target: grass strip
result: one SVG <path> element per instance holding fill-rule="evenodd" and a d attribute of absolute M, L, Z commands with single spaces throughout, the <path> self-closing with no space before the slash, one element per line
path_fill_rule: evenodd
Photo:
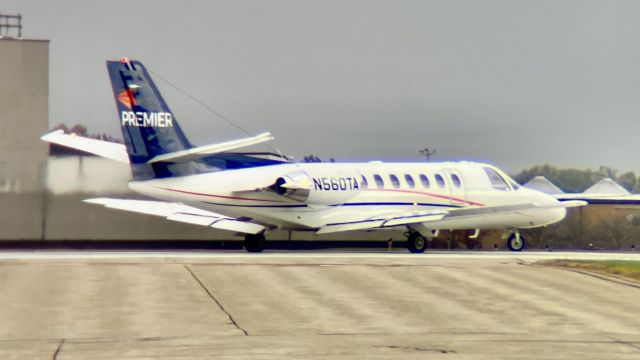
<path fill-rule="evenodd" d="M 572 269 L 589 271 L 602 274 L 610 275 L 635 281 L 640 283 L 640 261 L 614 260 L 606 260 L 602 261 L 596 260 L 552 260 L 539 262 L 540 265 L 568 268 Z"/>

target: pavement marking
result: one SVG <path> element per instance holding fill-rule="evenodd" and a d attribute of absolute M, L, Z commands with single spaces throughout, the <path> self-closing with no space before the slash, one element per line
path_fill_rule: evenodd
<path fill-rule="evenodd" d="M 617 278 L 607 274 L 602 274 L 589 271 L 585 271 L 583 270 L 560 267 L 558 268 L 574 272 L 580 274 L 593 277 L 602 280 L 618 284 L 635 288 L 640 289 L 640 285 L 624 279 Z"/>
<path fill-rule="evenodd" d="M 606 336 L 611 339 L 617 343 L 631 347 L 637 350 L 640 350 L 640 346 L 636 345 L 635 343 L 621 340 L 616 338 L 612 336 Z"/>
<path fill-rule="evenodd" d="M 54 353 L 52 357 L 53 360 L 57 360 L 57 358 L 61 351 L 63 346 L 64 346 L 65 341 L 64 337 L 63 339 L 61 339 L 59 344 Z"/>
<path fill-rule="evenodd" d="M 225 308 L 220 302 L 202 282 L 192 270 L 188 265 L 184 265 L 184 268 L 190 273 L 193 278 L 205 292 L 217 305 L 219 309 L 227 315 L 229 319 L 231 324 L 232 324 L 246 336 L 249 336 L 249 333 L 245 329 L 238 325 L 238 324 L 234 318 Z"/>

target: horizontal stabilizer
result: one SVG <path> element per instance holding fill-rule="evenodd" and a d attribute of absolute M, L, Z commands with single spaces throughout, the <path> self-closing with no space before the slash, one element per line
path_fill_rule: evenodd
<path fill-rule="evenodd" d="M 94 139 L 78 136 L 74 134 L 65 134 L 63 130 L 57 130 L 40 137 L 43 141 L 78 150 L 96 155 L 102 157 L 122 162 L 129 163 L 129 159 L 125 145 L 111 142 Z"/>
<path fill-rule="evenodd" d="M 181 204 L 159 201 L 135 200 L 107 198 L 95 198 L 83 200 L 88 203 L 103 205 L 108 208 L 164 217 L 169 220 L 209 227 L 218 229 L 251 234 L 257 234 L 265 230 L 263 226 L 258 224 L 236 220 L 236 219 L 223 215 Z"/>
<path fill-rule="evenodd" d="M 192 160 L 198 158 L 249 146 L 254 145 L 272 140 L 275 138 L 269 133 L 267 132 L 253 137 L 241 139 L 215 144 L 198 147 L 170 153 L 159 155 L 149 160 L 148 163 L 165 162 L 182 162 Z"/>

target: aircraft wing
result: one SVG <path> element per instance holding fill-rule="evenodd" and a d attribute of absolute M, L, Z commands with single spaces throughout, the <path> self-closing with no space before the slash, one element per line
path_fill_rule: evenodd
<path fill-rule="evenodd" d="M 629 205 L 636 205 L 640 204 L 640 194 L 630 194 L 626 195 L 622 194 L 619 195 L 603 194 L 575 193 L 563 193 L 551 195 L 560 201 L 569 201 L 578 200 L 585 201 L 590 204 L 600 204 Z"/>
<path fill-rule="evenodd" d="M 41 136 L 41 140 L 48 142 L 75 149 L 125 163 L 129 163 L 129 159 L 125 145 L 111 142 L 94 139 L 78 136 L 74 134 L 65 134 L 63 130 L 57 130 Z"/>
<path fill-rule="evenodd" d="M 104 205 L 105 207 L 139 213 L 164 217 L 169 220 L 210 227 L 225 230 L 251 234 L 258 234 L 266 229 L 261 225 L 238 220 L 234 218 L 204 210 L 182 204 L 159 201 L 136 200 L 108 198 L 94 198 L 84 200 L 85 202 L 95 204 Z"/>
<path fill-rule="evenodd" d="M 484 217 L 499 214 L 529 210 L 539 210 L 574 207 L 586 205 L 587 202 L 579 200 L 573 200 L 543 205 L 532 203 L 508 205 L 456 208 L 443 210 L 423 211 L 410 211 L 390 213 L 386 215 L 378 215 L 354 221 L 328 224 L 320 228 L 316 233 L 321 234 L 355 230 L 363 230 L 408 225 L 421 223 L 423 224 L 434 223 L 438 221 L 452 218 L 465 217 L 469 218 L 478 217 Z"/>

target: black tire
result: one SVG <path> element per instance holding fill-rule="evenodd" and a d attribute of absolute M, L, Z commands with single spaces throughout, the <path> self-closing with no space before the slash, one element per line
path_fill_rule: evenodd
<path fill-rule="evenodd" d="M 265 236 L 261 234 L 255 235 L 250 234 L 245 236 L 244 245 L 245 251 L 253 253 L 258 253 L 264 251 L 266 247 L 266 240 Z"/>
<path fill-rule="evenodd" d="M 512 234 L 508 237 L 507 242 L 507 248 L 511 251 L 519 252 L 523 250 L 525 247 L 526 241 L 525 243 L 525 239 L 521 234 L 519 237 L 519 241 L 514 232 L 513 234 Z"/>
<path fill-rule="evenodd" d="M 427 241 L 425 237 L 416 232 L 413 232 L 409 234 L 407 241 L 407 246 L 408 250 L 412 253 L 424 253 L 427 247 Z"/>

